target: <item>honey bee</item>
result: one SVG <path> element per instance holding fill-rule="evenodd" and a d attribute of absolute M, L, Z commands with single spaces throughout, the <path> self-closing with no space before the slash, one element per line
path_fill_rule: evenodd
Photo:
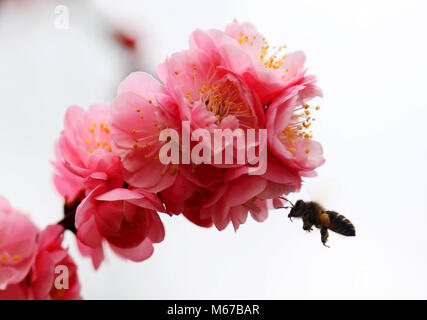
<path fill-rule="evenodd" d="M 348 219 L 334 211 L 326 211 L 318 202 L 306 202 L 302 200 L 298 200 L 294 205 L 289 200 L 282 198 L 290 203 L 292 207 L 288 216 L 292 221 L 292 218 L 302 218 L 303 222 L 303 229 L 307 231 L 311 231 L 313 225 L 320 229 L 322 243 L 328 247 L 326 243 L 328 239 L 328 229 L 345 236 L 355 236 L 355 227 Z"/>

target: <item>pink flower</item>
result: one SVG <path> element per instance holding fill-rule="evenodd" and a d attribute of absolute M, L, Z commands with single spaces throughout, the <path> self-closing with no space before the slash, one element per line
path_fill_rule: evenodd
<path fill-rule="evenodd" d="M 263 35 L 258 32 L 254 26 L 248 23 L 240 24 L 236 21 L 234 21 L 227 26 L 225 32 L 218 30 L 196 30 L 192 35 L 190 41 L 190 45 L 192 49 L 196 48 L 202 50 L 218 62 L 218 66 L 222 66 L 240 75 L 246 82 L 257 94 L 264 105 L 268 104 L 272 99 L 285 89 L 297 83 L 303 79 L 305 72 L 304 66 L 305 58 L 303 52 L 285 53 L 286 46 L 272 47 L 270 46 Z"/>
<path fill-rule="evenodd" d="M 73 106 L 68 109 L 65 118 L 64 129 L 56 146 L 57 161 L 52 162 L 56 169 L 54 180 L 56 188 L 65 199 L 67 203 L 73 202 L 82 191 L 88 193 L 97 186 L 101 184 L 108 184 L 114 186 L 121 186 L 123 183 L 120 158 L 112 152 L 111 142 L 112 142 L 109 125 L 110 117 L 110 107 L 103 105 L 92 105 L 87 112 L 77 106 Z"/>
<path fill-rule="evenodd" d="M 78 246 L 83 256 L 91 257 L 95 269 L 99 267 L 104 258 L 103 243 L 107 242 L 114 251 L 122 257 L 135 261 L 141 261 L 150 257 L 153 251 L 152 243 L 162 241 L 164 237 L 164 231 L 163 226 L 155 210 L 164 211 L 163 205 L 156 195 L 144 190 L 132 187 L 124 180 L 124 176 L 129 178 L 129 182 L 137 182 L 122 165 L 120 154 L 121 148 L 117 145 L 113 146 L 112 135 L 110 131 L 110 107 L 101 105 L 94 105 L 86 112 L 78 107 L 72 107 L 68 109 L 65 120 L 65 127 L 57 146 L 58 161 L 54 163 L 57 170 L 55 180 L 57 188 L 66 199 L 66 215 L 75 215 L 75 224 Z M 121 132 L 116 130 L 117 142 L 121 141 Z M 124 156 L 125 165 L 129 165 L 130 156 Z M 122 119 L 119 115 L 115 120 L 120 124 Z M 141 176 L 145 181 L 148 176 Z M 129 86 L 128 82 L 121 87 Z M 147 111 L 143 113 L 148 117 Z M 149 171 L 154 169 L 150 166 Z M 136 161 L 134 156 L 132 161 Z"/>
<path fill-rule="evenodd" d="M 37 228 L 26 215 L 12 209 L 7 201 L 0 197 L 0 290 L 4 290 L 8 286 L 20 283 L 27 275 L 34 261 L 36 253 L 36 239 L 38 232 Z"/>
<path fill-rule="evenodd" d="M 258 176 L 252 176 L 244 175 L 221 186 L 207 202 L 205 203 L 200 212 L 200 217 L 205 219 L 210 218 L 219 230 L 223 230 L 231 221 L 236 231 L 240 224 L 245 223 L 249 211 L 251 211 L 252 217 L 258 221 L 263 221 L 267 217 L 266 204 L 264 201 L 256 201 L 256 196 L 262 192 L 266 186 L 266 180 Z"/>
<path fill-rule="evenodd" d="M 212 166 L 229 167 L 240 166 L 248 162 L 246 143 L 249 130 L 256 130 L 264 127 L 264 111 L 258 97 L 240 75 L 222 66 L 214 58 L 198 48 L 193 48 L 188 50 L 177 53 L 166 59 L 164 63 L 159 66 L 158 71 L 161 80 L 165 82 L 169 91 L 177 102 L 181 121 L 189 121 L 188 125 L 183 125 L 182 131 L 183 135 L 181 145 L 186 132 L 194 133 L 200 129 L 204 129 L 202 143 L 205 149 L 209 149 Z M 245 142 L 233 144 L 233 155 L 231 163 L 225 164 L 220 164 L 214 159 L 219 153 L 223 158 L 227 148 L 225 143 L 220 145 L 215 143 L 215 132 L 220 131 L 226 135 L 226 129 L 230 133 L 239 134 Z M 190 149 L 200 142 L 198 141 L 189 141 Z M 258 148 L 259 141 L 255 139 L 253 147 Z M 243 161 L 238 161 L 238 154 L 243 155 Z M 182 159 L 187 155 L 183 146 Z"/>
<path fill-rule="evenodd" d="M 175 179 L 176 167 L 172 165 L 163 165 L 159 160 L 159 151 L 165 142 L 159 141 L 159 134 L 162 129 L 169 128 L 178 128 L 180 124 L 176 116 L 176 105 L 169 95 L 164 87 L 148 74 L 141 72 L 135 72 L 128 76 L 120 85 L 117 98 L 112 102 L 112 122 L 111 127 L 114 143 L 113 148 L 115 153 L 121 157 L 124 169 L 124 175 L 126 182 L 132 186 L 145 189 L 152 192 L 158 192 L 172 185 Z"/>
<path fill-rule="evenodd" d="M 217 188 L 210 198 L 202 207 L 200 211 L 200 219 L 211 219 L 215 225 L 219 230 L 224 229 L 231 221 L 235 230 L 246 221 L 249 212 L 256 221 L 262 222 L 268 217 L 268 209 L 273 208 L 273 199 L 285 194 L 299 190 L 301 183 L 301 178 L 296 171 L 282 165 L 273 155 L 269 155 L 269 161 L 267 171 L 264 175 L 248 175 L 249 168 L 246 166 L 228 169 L 225 178 L 224 184 Z"/>
<path fill-rule="evenodd" d="M 168 210 L 176 214 L 181 213 L 192 222 L 203 227 L 210 227 L 213 223 L 220 230 L 224 229 L 231 221 L 236 231 L 240 224 L 245 222 L 249 212 L 256 221 L 264 221 L 268 214 L 268 209 L 273 208 L 272 201 L 273 198 L 277 206 L 279 196 L 300 190 L 301 179 L 296 170 L 286 167 L 273 155 L 268 155 L 269 162 L 266 173 L 262 175 L 248 175 L 249 170 L 248 166 L 224 169 L 207 165 L 189 166 L 182 166 L 174 185 L 160 193 L 162 199 Z"/>
<path fill-rule="evenodd" d="M 238 129 L 259 128 L 263 126 L 264 120 L 264 114 L 260 102 L 240 76 L 232 71 L 223 67 L 214 58 L 198 48 L 194 48 L 189 50 L 174 54 L 158 67 L 158 72 L 160 77 L 166 84 L 172 95 L 176 100 L 179 106 L 180 117 L 182 121 L 190 121 L 191 129 L 203 128 L 212 131 L 216 129 Z"/>
<path fill-rule="evenodd" d="M 213 223 L 211 217 L 203 218 L 200 217 L 200 210 L 210 198 L 217 187 L 223 183 L 224 175 L 224 169 L 220 169 L 207 165 L 194 166 L 191 170 L 191 166 L 182 166 L 180 172 L 177 177 L 174 184 L 160 193 L 160 195 L 169 213 L 178 214 L 182 213 L 189 220 L 197 225 L 204 227 L 211 227 Z"/>
<path fill-rule="evenodd" d="M 320 90 L 315 84 L 315 77 L 307 77 L 303 82 L 289 89 L 272 101 L 266 112 L 266 126 L 268 130 L 268 141 L 270 150 L 283 164 L 296 169 L 303 176 L 316 176 L 314 170 L 324 163 L 322 146 L 316 141 L 312 140 L 312 136 L 309 130 L 313 118 L 312 111 L 320 107 L 311 107 L 306 103 L 311 99 L 322 94 Z"/>
<path fill-rule="evenodd" d="M 100 186 L 90 193 L 77 208 L 76 219 L 77 236 L 82 253 L 92 258 L 94 266 L 98 267 L 103 258 L 102 248 L 104 241 L 108 243 L 113 250 L 121 257 L 135 261 L 141 261 L 150 257 L 153 252 L 152 243 L 157 243 L 162 241 L 164 237 L 164 229 L 161 221 L 156 211 L 164 211 L 163 204 L 157 196 L 142 189 L 130 189 L 118 188 L 110 190 Z"/>
<path fill-rule="evenodd" d="M 263 126 L 264 114 L 259 99 L 252 92 L 240 75 L 228 69 L 222 65 L 215 58 L 199 48 L 193 48 L 174 54 L 158 67 L 159 78 L 166 84 L 173 97 L 177 100 L 182 121 L 190 120 L 192 129 L 202 128 L 213 129 L 259 128 Z"/>
<path fill-rule="evenodd" d="M 308 141 L 304 136 L 309 132 L 297 132 L 293 140 L 283 141 L 282 134 L 288 124 L 293 128 L 300 121 L 302 126 L 308 126 L 305 121 L 310 121 L 307 109 L 302 113 L 307 116 L 299 119 L 297 107 L 317 95 L 321 95 L 320 89 L 315 86 L 315 76 L 306 76 L 304 66 L 305 56 L 300 52 L 285 54 L 284 46 L 272 51 L 265 39 L 252 25 L 233 22 L 227 27 L 225 32 L 217 30 L 196 30 L 192 35 L 190 41 L 190 49 L 174 54 L 158 67 L 157 73 L 177 103 L 181 121 L 189 121 L 191 132 L 201 128 L 206 129 L 212 133 L 216 129 L 242 129 L 247 136 L 247 129 L 267 129 L 269 145 L 267 172 L 258 176 L 249 175 L 249 163 L 228 165 L 183 165 L 179 167 L 180 173 L 172 185 L 160 193 L 167 209 L 174 214 L 181 213 L 198 225 L 209 226 L 213 223 L 220 230 L 232 222 L 235 229 L 245 221 L 249 212 L 257 221 L 263 221 L 267 216 L 267 210 L 281 195 L 296 191 L 300 188 L 302 175 L 309 176 L 314 175 L 314 169 L 323 163 L 322 153 L 320 145 L 313 141 Z M 291 119 L 284 116 L 282 104 L 296 94 Z M 234 150 L 248 147 L 238 144 Z M 291 142 L 299 148 L 286 145 Z M 286 119 L 286 126 L 281 127 Z M 211 170 L 216 166 L 218 171 Z"/>
<path fill-rule="evenodd" d="M 16 284 L 9 285 L 4 291 L 0 291 L 0 299 L 15 300 L 74 300 L 81 299 L 80 292 L 80 286 L 76 272 L 77 268 L 67 251 L 61 247 L 63 231 L 63 227 L 58 225 L 53 225 L 48 227 L 38 235 L 36 256 L 29 271 L 25 275 L 25 279 Z M 63 271 L 61 279 L 56 278 L 60 276 Z M 58 267 L 62 269 L 55 269 Z"/>

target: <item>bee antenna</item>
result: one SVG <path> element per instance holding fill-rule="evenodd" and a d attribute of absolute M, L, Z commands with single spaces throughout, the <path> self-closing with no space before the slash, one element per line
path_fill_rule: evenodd
<path fill-rule="evenodd" d="M 293 203 L 289 200 L 283 197 L 279 197 L 279 198 L 288 202 L 291 204 L 292 208 L 294 207 Z"/>

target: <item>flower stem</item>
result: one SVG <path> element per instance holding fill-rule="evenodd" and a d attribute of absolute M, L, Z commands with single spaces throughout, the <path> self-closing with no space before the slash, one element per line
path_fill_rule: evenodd
<path fill-rule="evenodd" d="M 78 196 L 77 196 L 75 200 L 71 202 L 70 203 L 66 200 L 64 204 L 64 218 L 56 224 L 62 225 L 63 226 L 65 230 L 69 230 L 75 234 L 76 234 L 75 220 L 75 216 L 77 208 L 78 207 L 85 196 L 84 192 L 82 190 L 82 193 Z"/>

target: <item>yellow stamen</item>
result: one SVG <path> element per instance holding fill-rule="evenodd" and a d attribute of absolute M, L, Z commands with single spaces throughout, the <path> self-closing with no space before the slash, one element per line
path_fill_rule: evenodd
<path fill-rule="evenodd" d="M 179 170 L 179 167 L 174 165 L 170 167 L 170 173 L 171 175 L 175 175 Z"/>

